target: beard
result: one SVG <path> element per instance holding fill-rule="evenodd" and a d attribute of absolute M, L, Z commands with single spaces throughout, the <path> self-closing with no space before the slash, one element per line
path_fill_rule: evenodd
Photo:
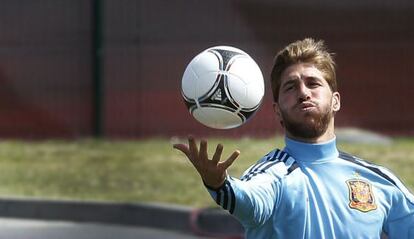
<path fill-rule="evenodd" d="M 304 120 L 300 121 L 292 117 L 285 111 L 280 111 L 282 120 L 281 123 L 284 128 L 288 132 L 294 137 L 306 139 L 313 139 L 319 137 L 325 133 L 333 117 L 333 113 L 330 106 L 329 106 L 321 110 L 308 112 L 305 113 Z"/>

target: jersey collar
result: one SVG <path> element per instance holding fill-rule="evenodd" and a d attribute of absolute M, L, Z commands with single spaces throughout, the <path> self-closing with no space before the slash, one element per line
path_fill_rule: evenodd
<path fill-rule="evenodd" d="M 336 146 L 336 137 L 328 141 L 321 143 L 316 143 L 314 144 L 310 143 L 306 143 L 298 141 L 285 137 L 286 146 L 284 150 L 288 153 L 297 161 L 310 161 L 314 162 L 319 161 L 323 161 L 336 158 L 339 156 L 339 153 Z"/>

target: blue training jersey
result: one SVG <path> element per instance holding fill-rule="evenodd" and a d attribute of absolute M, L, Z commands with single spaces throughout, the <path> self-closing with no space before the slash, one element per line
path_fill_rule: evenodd
<path fill-rule="evenodd" d="M 236 217 L 244 227 L 247 238 L 309 238 L 328 239 L 338 238 L 379 239 L 382 232 L 387 234 L 389 238 L 414 239 L 414 197 L 402 183 L 399 179 L 386 169 L 337 150 L 335 139 L 323 144 L 308 144 L 299 142 L 286 138 L 286 147 L 282 150 L 276 149 L 268 154 L 248 169 L 240 179 L 228 176 L 223 186 L 217 190 L 207 189 L 217 203 Z"/>

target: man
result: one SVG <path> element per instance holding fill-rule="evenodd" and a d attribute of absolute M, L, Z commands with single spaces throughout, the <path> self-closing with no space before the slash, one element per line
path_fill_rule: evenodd
<path fill-rule="evenodd" d="M 380 238 L 383 232 L 389 238 L 414 239 L 414 197 L 400 181 L 386 169 L 366 162 L 358 158 L 339 151 L 336 147 L 336 140 L 334 132 L 334 118 L 340 107 L 340 95 L 337 91 L 334 60 L 322 41 L 315 41 L 311 39 L 305 39 L 291 44 L 277 54 L 271 76 L 271 82 L 274 99 L 274 108 L 286 135 L 285 140 L 286 145 L 283 150 L 275 149 L 269 153 L 247 170 L 240 180 L 234 178 L 226 174 L 226 170 L 235 160 L 241 152 L 235 151 L 226 161 L 220 161 L 223 147 L 220 143 L 210 161 L 207 154 L 207 141 L 201 140 L 199 150 L 193 137 L 189 137 L 189 144 L 175 144 L 174 147 L 186 155 L 199 173 L 206 187 L 216 202 L 236 217 L 245 228 L 247 238 Z"/>

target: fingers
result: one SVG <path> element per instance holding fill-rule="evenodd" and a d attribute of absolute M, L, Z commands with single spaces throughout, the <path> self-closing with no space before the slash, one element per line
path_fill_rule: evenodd
<path fill-rule="evenodd" d="M 239 150 L 235 150 L 237 151 L 234 151 L 230 157 L 225 161 L 221 163 L 221 167 L 222 165 L 223 169 L 225 169 L 229 168 L 238 157 L 240 155 L 240 151 Z"/>
<path fill-rule="evenodd" d="M 226 161 L 220 162 L 223 150 L 223 144 L 218 144 L 215 152 L 211 160 L 209 160 L 208 155 L 207 148 L 208 148 L 206 140 L 200 140 L 200 148 L 198 149 L 195 139 L 191 135 L 188 138 L 188 145 L 184 144 L 174 144 L 172 147 L 184 153 L 187 157 L 193 164 L 197 168 L 202 167 L 206 167 L 206 165 L 214 165 L 221 168 L 223 171 L 230 167 L 240 154 L 239 150 L 234 151 Z"/>
<path fill-rule="evenodd" d="M 203 161 L 208 159 L 207 146 L 207 141 L 205 140 L 201 140 L 200 143 L 199 160 Z"/>
<path fill-rule="evenodd" d="M 199 155 L 197 146 L 195 140 L 192 136 L 189 136 L 188 138 L 190 154 L 191 154 L 191 158 L 190 159 L 192 160 Z"/>
<path fill-rule="evenodd" d="M 199 157 L 199 153 L 195 140 L 192 136 L 189 136 L 188 139 L 188 145 L 182 144 L 174 144 L 173 147 L 174 148 L 179 150 L 184 153 L 194 166 L 198 167 L 196 166 L 198 165 L 200 160 Z M 205 154 L 207 154 L 207 145 L 205 141 L 204 143 L 200 145 L 206 144 L 203 146 L 199 148 L 204 148 Z M 203 150 L 200 150 L 200 154 L 202 151 Z"/>
<path fill-rule="evenodd" d="M 216 148 L 216 150 L 213 156 L 212 161 L 213 162 L 216 164 L 218 164 L 220 160 L 223 150 L 223 146 L 222 144 L 218 144 Z"/>

